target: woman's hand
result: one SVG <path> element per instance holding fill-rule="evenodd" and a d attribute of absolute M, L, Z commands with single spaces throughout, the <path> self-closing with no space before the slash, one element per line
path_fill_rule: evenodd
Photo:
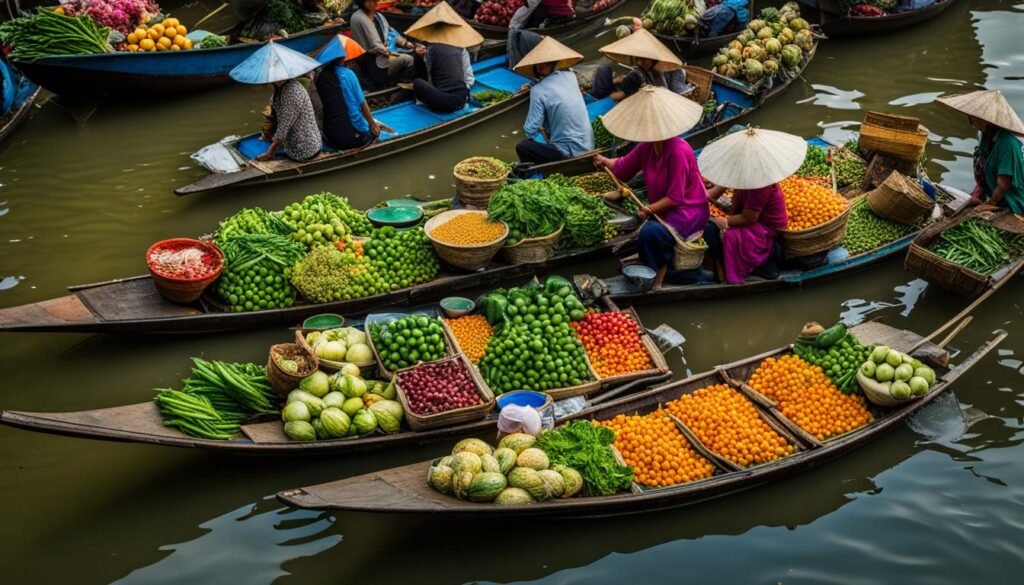
<path fill-rule="evenodd" d="M 710 218 L 711 220 L 721 231 L 725 231 L 729 227 L 727 218 L 717 216 Z"/>
<path fill-rule="evenodd" d="M 610 170 L 613 165 L 613 161 L 610 159 L 599 154 L 593 156 L 593 163 L 596 170 L 600 171 L 606 168 Z"/>
<path fill-rule="evenodd" d="M 641 219 L 646 219 L 654 213 L 649 206 L 645 206 L 640 208 L 637 212 L 637 216 Z"/>
<path fill-rule="evenodd" d="M 274 153 L 270 150 L 269 150 L 264 153 L 254 158 L 255 161 L 259 161 L 261 162 L 270 160 L 274 157 Z"/>
<path fill-rule="evenodd" d="M 381 132 L 381 127 L 376 121 L 371 119 L 369 125 L 369 129 L 370 133 L 374 138 L 378 138 Z"/>

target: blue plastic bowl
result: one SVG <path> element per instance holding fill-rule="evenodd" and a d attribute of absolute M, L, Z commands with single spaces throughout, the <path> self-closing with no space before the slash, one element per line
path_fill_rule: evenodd
<path fill-rule="evenodd" d="M 539 410 L 547 404 L 550 398 L 546 393 L 524 390 L 506 393 L 501 395 L 495 399 L 500 409 L 508 405 L 513 404 L 524 407 L 529 406 Z"/>
<path fill-rule="evenodd" d="M 623 274 L 631 285 L 640 293 L 649 291 L 652 287 L 657 274 L 654 270 L 644 265 L 638 264 L 630 264 L 622 268 Z"/>

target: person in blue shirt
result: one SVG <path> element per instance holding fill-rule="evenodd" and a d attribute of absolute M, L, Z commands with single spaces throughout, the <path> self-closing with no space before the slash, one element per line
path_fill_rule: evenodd
<path fill-rule="evenodd" d="M 542 163 L 561 160 L 588 152 L 594 148 L 594 136 L 586 106 L 575 75 L 565 69 L 583 59 L 581 55 L 550 37 L 546 37 L 513 68 L 518 74 L 538 79 L 530 91 L 530 107 L 524 127 L 525 138 L 515 146 L 521 163 Z M 543 138 L 543 142 L 535 139 L 538 135 Z"/>
<path fill-rule="evenodd" d="M 698 24 L 702 35 L 706 38 L 739 31 L 746 27 L 749 21 L 748 0 L 723 0 L 718 4 L 709 6 L 700 19 Z"/>
<path fill-rule="evenodd" d="M 323 133 L 328 145 L 337 150 L 345 150 L 365 146 L 374 140 L 380 133 L 380 126 L 373 118 L 356 75 L 345 63 L 350 59 L 354 60 L 365 52 L 356 42 L 339 34 L 317 56 L 317 60 L 326 64 L 317 76 L 315 82 L 316 90 L 322 104 L 323 118 Z"/>

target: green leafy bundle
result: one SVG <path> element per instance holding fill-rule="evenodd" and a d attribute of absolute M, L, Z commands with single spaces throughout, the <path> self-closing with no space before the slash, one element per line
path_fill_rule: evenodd
<path fill-rule="evenodd" d="M 633 479 L 633 471 L 631 467 L 619 463 L 612 449 L 616 434 L 610 429 L 597 425 L 585 420 L 577 420 L 569 423 L 558 429 L 547 432 L 538 437 L 537 446 L 544 450 L 551 462 L 569 466 L 579 471 L 584 478 L 583 496 L 602 496 L 611 495 L 629 488 Z"/>
<path fill-rule="evenodd" d="M 488 212 L 490 219 L 504 221 L 509 225 L 510 233 L 507 245 L 512 245 L 523 239 L 546 236 L 558 230 L 564 222 L 562 205 L 550 194 L 551 184 L 543 180 L 530 179 L 506 185 L 493 195 L 488 204 Z"/>
<path fill-rule="evenodd" d="M 114 52 L 108 42 L 111 29 L 97 25 L 90 17 L 84 15 L 73 17 L 59 14 L 48 8 L 38 8 L 34 15 L 19 18 L 0 24 L 0 44 L 14 45 L 10 58 L 32 60 L 52 56 L 92 54 Z"/>

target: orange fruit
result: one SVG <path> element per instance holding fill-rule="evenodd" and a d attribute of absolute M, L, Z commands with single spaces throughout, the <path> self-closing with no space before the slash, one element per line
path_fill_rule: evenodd
<path fill-rule="evenodd" d="M 126 42 L 130 45 L 134 45 L 138 43 L 139 39 L 135 32 L 133 32 L 128 34 L 126 38 Z"/>
<path fill-rule="evenodd" d="M 127 50 L 130 52 L 137 52 L 139 49 L 139 45 L 134 43 L 130 43 L 129 45 L 128 43 Z"/>
<path fill-rule="evenodd" d="M 164 49 L 169 49 L 172 45 L 172 40 L 166 37 L 162 37 L 157 40 L 158 47 L 162 47 Z"/>
<path fill-rule="evenodd" d="M 175 27 L 179 26 L 179 21 L 177 18 L 169 17 L 162 20 L 162 25 L 165 27 Z"/>
<path fill-rule="evenodd" d="M 166 26 L 162 35 L 170 39 L 174 39 L 178 34 L 176 27 L 170 26 Z"/>
<path fill-rule="evenodd" d="M 139 43 L 139 48 L 144 51 L 153 51 L 156 45 L 153 39 L 149 38 L 144 38 Z"/>
<path fill-rule="evenodd" d="M 186 37 L 185 40 L 185 44 L 182 48 L 186 50 L 190 50 L 193 48 L 193 44 L 192 40 Z"/>
<path fill-rule="evenodd" d="M 188 34 L 188 30 L 185 26 L 178 24 L 179 25 L 175 25 L 175 26 L 179 35 L 186 35 Z"/>
<path fill-rule="evenodd" d="M 187 39 L 183 36 L 179 34 L 173 40 L 173 45 L 179 48 L 185 48 L 185 46 Z"/>
<path fill-rule="evenodd" d="M 154 27 L 147 30 L 147 37 L 155 41 L 161 37 L 163 33 L 163 28 L 158 29 Z M 160 25 L 155 25 L 158 26 Z"/>
<path fill-rule="evenodd" d="M 180 47 L 172 44 L 169 49 L 169 50 L 174 51 L 179 51 L 180 49 Z"/>

